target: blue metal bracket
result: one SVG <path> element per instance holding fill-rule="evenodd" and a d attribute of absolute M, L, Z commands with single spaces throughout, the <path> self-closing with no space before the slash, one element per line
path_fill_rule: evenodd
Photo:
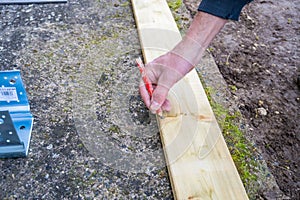
<path fill-rule="evenodd" d="M 17 70 L 13 71 L 4 71 L 0 72 L 0 158 L 22 157 L 26 157 L 28 154 L 30 140 L 33 122 L 33 117 L 30 112 L 29 103 L 27 98 L 25 89 L 21 78 L 20 71 Z"/>

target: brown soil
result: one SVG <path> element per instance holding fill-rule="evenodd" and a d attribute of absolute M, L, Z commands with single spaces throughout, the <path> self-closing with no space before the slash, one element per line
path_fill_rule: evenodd
<path fill-rule="evenodd" d="M 294 199 L 300 199 L 299 159 L 300 133 L 299 125 L 300 101 L 300 87 L 297 81 L 299 74 L 299 41 L 300 21 L 299 14 L 300 6 L 300 1 L 291 1 L 285 0 L 281 1 L 259 0 L 251 3 L 244 8 L 240 18 L 239 22 L 229 22 L 224 28 L 211 45 L 210 49 L 221 72 L 227 83 L 233 89 L 232 93 L 238 102 L 238 106 L 249 125 L 249 137 L 261 151 L 264 158 L 279 187 L 283 191 L 287 198 Z M 190 11 L 195 12 L 199 1 L 194 0 L 184 1 Z"/>

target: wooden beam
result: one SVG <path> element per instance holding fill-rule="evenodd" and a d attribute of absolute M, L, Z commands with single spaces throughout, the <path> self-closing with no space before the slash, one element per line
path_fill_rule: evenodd
<path fill-rule="evenodd" d="M 195 69 L 188 74 L 171 89 L 168 97 L 172 104 L 172 111 L 163 119 L 158 118 L 159 126 L 170 178 L 175 199 L 210 199 L 239 200 L 248 199 L 247 195 L 244 188 L 220 130 L 198 76 Z M 137 25 L 145 62 L 148 62 L 172 49 L 181 39 L 176 23 L 165 0 L 132 0 L 133 8 Z"/>

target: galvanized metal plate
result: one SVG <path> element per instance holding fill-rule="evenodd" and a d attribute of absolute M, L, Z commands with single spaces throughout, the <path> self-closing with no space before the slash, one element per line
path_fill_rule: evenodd
<path fill-rule="evenodd" d="M 0 158 L 16 157 L 20 157 L 25 156 L 25 148 L 18 135 L 13 124 L 12 120 L 8 111 L 0 111 Z"/>
<path fill-rule="evenodd" d="M 12 120 L 8 111 L 0 111 L 0 146 L 14 145 L 18 144 L 17 145 L 21 144 L 21 142 L 13 124 Z"/>
<path fill-rule="evenodd" d="M 38 3 L 67 3 L 67 0 L 0 0 L 0 4 L 23 4 Z"/>
<path fill-rule="evenodd" d="M 25 89 L 21 78 L 20 71 L 17 70 L 13 71 L 4 71 L 0 72 L 0 130 L 1 134 L 0 139 L 0 158 L 7 157 L 15 157 L 26 156 L 28 153 L 30 140 L 33 121 L 33 118 L 30 112 L 28 99 L 27 98 Z"/>

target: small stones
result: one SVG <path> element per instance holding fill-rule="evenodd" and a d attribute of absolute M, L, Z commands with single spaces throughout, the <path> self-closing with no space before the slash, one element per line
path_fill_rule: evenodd
<path fill-rule="evenodd" d="M 261 100 L 259 100 L 258 103 L 259 106 L 261 106 L 265 103 Z"/>
<path fill-rule="evenodd" d="M 256 110 L 258 115 L 262 116 L 266 116 L 267 114 L 267 110 L 265 108 L 261 107 L 260 108 L 256 108 L 258 109 Z"/>
<path fill-rule="evenodd" d="M 48 150 L 52 150 L 53 149 L 53 145 L 51 144 L 47 146 L 46 149 Z"/>
<path fill-rule="evenodd" d="M 47 179 L 49 178 L 49 174 L 46 174 L 44 178 Z"/>
<path fill-rule="evenodd" d="M 58 154 L 54 154 L 53 153 L 52 158 L 57 159 L 55 158 L 59 158 L 60 155 Z"/>

